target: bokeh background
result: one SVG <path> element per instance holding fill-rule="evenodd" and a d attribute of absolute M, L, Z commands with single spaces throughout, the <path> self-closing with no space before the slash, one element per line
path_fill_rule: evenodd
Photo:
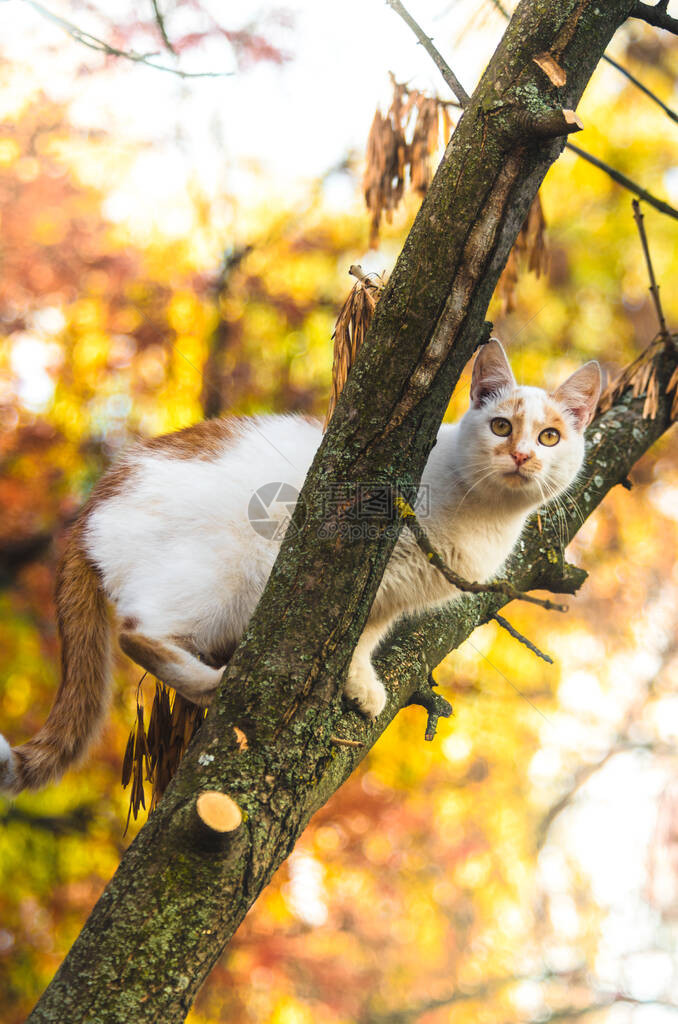
<path fill-rule="evenodd" d="M 57 684 L 58 658 L 51 590 L 65 532 L 98 476 L 131 437 L 174 429 L 219 412 L 298 411 L 323 416 L 329 393 L 334 319 L 351 285 L 349 265 L 388 274 L 421 198 L 411 192 L 370 249 L 370 220 L 361 196 L 365 146 L 375 109 L 391 102 L 389 71 L 411 88 L 449 98 L 426 54 L 383 3 L 243 2 L 231 10 L 214 0 L 168 0 L 160 5 L 173 53 L 163 40 L 152 4 L 9 0 L 0 7 L 0 729 L 18 743 L 42 724 Z M 678 449 L 669 435 L 633 470 L 633 490 L 615 489 L 576 537 L 570 554 L 591 576 L 566 617 L 511 607 L 511 621 L 556 659 L 550 667 L 488 624 L 436 671 L 457 714 L 425 745 L 421 709 L 404 710 L 346 785 L 315 818 L 220 960 L 188 1018 L 194 1024 L 235 1021 L 245 1024 L 426 1024 L 586 1019 L 657 1024 L 675 1020 L 678 1001 L 678 647 Z M 122 757 L 133 721 L 140 671 L 120 656 L 110 717 L 89 761 L 55 787 L 0 803 L 0 1016 L 6 1024 L 22 1022 L 72 943 L 141 820 L 123 837 L 129 799 L 119 783 Z M 653 339 L 656 323 L 628 192 L 570 153 L 563 154 L 541 188 L 550 268 L 538 277 L 519 259 L 515 290 L 497 295 L 489 312 L 523 382 L 551 386 L 593 356 L 613 374 Z M 586 128 L 576 141 L 669 202 L 678 203 L 678 126 L 615 69 L 601 63 L 578 109 Z M 411 6 L 471 91 L 503 30 L 502 5 L 488 0 L 411 0 Z M 618 34 L 609 51 L 669 105 L 677 105 L 678 40 L 634 21 Z M 646 208 L 646 225 L 668 319 L 678 325 L 676 222 Z M 468 402 L 468 376 L 454 395 L 448 415 L 454 419 Z M 163 67 L 102 53 L 99 41 Z"/>

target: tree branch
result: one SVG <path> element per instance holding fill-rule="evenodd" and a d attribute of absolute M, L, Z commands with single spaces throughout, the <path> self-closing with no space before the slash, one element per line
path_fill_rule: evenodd
<path fill-rule="evenodd" d="M 435 46 L 431 38 L 425 34 L 420 26 L 412 17 L 399 0 L 386 0 L 387 4 L 399 15 L 412 30 L 421 44 L 429 54 L 440 71 L 444 79 L 463 108 L 469 103 L 470 97 L 463 87 L 454 73 Z"/>
<path fill-rule="evenodd" d="M 575 771 L 572 783 L 562 795 L 548 810 L 540 822 L 537 831 L 537 848 L 541 849 L 547 838 L 551 826 L 564 810 L 571 805 L 576 795 L 590 779 L 604 768 L 612 758 L 620 754 L 636 751 L 643 751 L 653 753 L 665 757 L 678 757 L 678 752 L 674 746 L 668 743 L 634 741 L 630 739 L 619 739 L 605 753 L 598 761 L 580 766 Z"/>
<path fill-rule="evenodd" d="M 151 0 L 153 10 L 156 23 L 164 44 L 167 49 L 176 57 L 177 53 L 167 34 L 164 17 L 158 6 L 157 0 Z"/>
<path fill-rule="evenodd" d="M 548 1014 L 540 1019 L 546 1024 L 551 1022 L 575 1020 L 608 1009 L 619 1004 L 637 1007 L 657 1006 L 678 1012 L 678 1004 L 660 999 L 643 999 L 620 993 L 613 993 L 606 997 L 602 997 L 597 1001 L 581 1006 L 572 1005 L 562 1007 L 556 1010 L 551 1010 Z M 520 1024 L 517 1020 L 514 1024 Z"/>
<path fill-rule="evenodd" d="M 566 988 L 581 987 L 586 982 L 579 971 L 562 972 L 546 971 L 541 975 L 519 974 L 489 980 L 471 988 L 460 988 L 446 995 L 425 1000 L 410 1006 L 406 1005 L 393 1010 L 379 1011 L 368 1010 L 360 1016 L 358 1024 L 414 1024 L 418 1019 L 435 1010 L 461 1003 L 487 999 L 507 987 L 527 981 L 538 984 L 559 983 Z M 591 1001 L 583 1005 L 572 1005 L 550 1010 L 549 1014 L 539 1018 L 547 1024 L 552 1021 L 576 1019 L 620 1003 L 635 1006 L 655 1005 L 678 1011 L 678 1005 L 670 1001 L 658 999 L 642 1000 L 622 992 L 607 992 L 596 991 L 594 986 L 589 986 L 592 990 L 587 993 Z"/>
<path fill-rule="evenodd" d="M 549 664 L 553 664 L 553 659 L 548 655 L 541 651 L 536 645 L 523 635 L 502 616 L 496 614 L 491 618 L 496 622 L 515 639 L 526 647 L 542 660 Z"/>
<path fill-rule="evenodd" d="M 213 293 L 215 305 L 218 311 L 217 323 L 208 341 L 208 350 L 201 375 L 202 381 L 200 400 L 204 417 L 208 419 L 220 416 L 224 408 L 223 363 L 225 354 L 232 337 L 233 327 L 223 314 L 221 304 L 227 293 L 231 277 L 254 247 L 248 244 L 234 247 L 225 251 L 217 278 L 214 284 Z"/>
<path fill-rule="evenodd" d="M 634 85 L 663 110 L 669 118 L 678 124 L 678 114 L 663 101 L 651 90 L 625 67 L 607 54 L 603 54 L 602 60 L 611 65 L 622 74 Z M 638 6 L 647 7 L 653 17 L 660 19 L 663 13 L 666 19 L 678 26 L 678 22 L 666 15 L 664 6 L 663 11 L 645 5 L 639 4 Z M 510 14 L 499 0 L 491 0 L 495 7 L 503 16 L 506 20 L 510 20 Z M 668 27 L 664 25 L 659 27 Z"/>
<path fill-rule="evenodd" d="M 616 182 L 659 211 L 678 220 L 678 210 L 665 201 L 659 199 L 619 171 L 571 142 L 566 142 L 566 147 L 591 164 L 603 171 Z"/>
<path fill-rule="evenodd" d="M 646 234 L 644 224 L 644 218 L 640 210 L 640 203 L 634 199 L 632 205 L 634 218 L 639 232 L 650 283 L 649 289 L 654 303 L 659 325 L 659 333 L 666 344 L 673 344 L 673 339 L 667 327 L 659 295 L 659 288 L 656 282 Z"/>
<path fill-rule="evenodd" d="M 12 581 L 17 572 L 25 565 L 38 559 L 47 551 L 54 538 L 54 533 L 45 531 L 40 531 L 17 540 L 5 539 L 0 539 L 0 587 Z"/>
<path fill-rule="evenodd" d="M 663 652 L 662 663 L 652 677 L 647 680 L 640 694 L 635 695 L 625 712 L 624 717 L 610 746 L 603 756 L 593 763 L 581 764 L 574 771 L 570 785 L 545 813 L 537 829 L 537 849 L 542 848 L 552 824 L 566 808 L 570 806 L 577 794 L 590 778 L 603 769 L 612 758 L 619 754 L 631 751 L 645 751 L 664 757 L 678 757 L 678 752 L 674 745 L 657 741 L 641 741 L 632 738 L 640 721 L 641 722 L 649 700 L 654 690 L 658 676 L 670 664 L 676 653 L 676 646 L 672 643 Z"/>
<path fill-rule="evenodd" d="M 678 20 L 669 15 L 666 10 L 666 4 L 660 0 L 655 6 L 640 2 L 634 3 L 629 16 L 643 21 L 655 27 L 661 28 L 678 36 Z"/>
<path fill-rule="evenodd" d="M 605 53 L 603 60 L 615 68 L 621 73 L 665 112 L 670 119 L 678 124 L 678 114 L 666 104 L 642 82 L 637 78 L 626 68 Z"/>
<path fill-rule="evenodd" d="M 562 974 L 548 971 L 537 977 L 533 974 L 515 974 L 497 978 L 492 978 L 472 987 L 460 987 L 445 995 L 425 1000 L 409 1006 L 403 1006 L 391 1011 L 378 1011 L 368 1010 L 360 1015 L 357 1024 L 410 1024 L 426 1013 L 459 1003 L 469 1002 L 487 998 L 507 987 L 528 981 L 537 982 L 547 982 L 553 980 L 571 980 L 572 973 Z"/>
<path fill-rule="evenodd" d="M 153 54 L 140 54 L 133 51 L 122 50 L 111 45 L 87 32 L 46 8 L 36 0 L 22 0 L 43 17 L 55 24 L 68 34 L 74 40 L 91 49 L 109 56 L 117 57 L 186 79 L 191 78 L 208 78 L 227 77 L 231 76 L 233 72 L 187 72 L 156 63 L 149 59 Z"/>
<path fill-rule="evenodd" d="M 10 804 L 0 818 L 0 823 L 5 826 L 11 823 L 17 823 L 24 824 L 32 829 L 40 829 L 56 836 L 74 834 L 87 834 L 90 826 L 96 818 L 98 807 L 94 805 L 84 804 L 74 807 L 71 811 L 60 815 L 46 815 L 35 813 L 28 809 Z"/>

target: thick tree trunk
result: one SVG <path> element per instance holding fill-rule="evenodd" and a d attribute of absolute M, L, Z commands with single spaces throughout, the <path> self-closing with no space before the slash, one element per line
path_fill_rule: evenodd
<path fill-rule="evenodd" d="M 416 486 L 456 379 L 485 331 L 483 318 L 496 281 L 544 174 L 562 150 L 563 138 L 544 142 L 539 129 L 554 108 L 574 108 L 607 43 L 632 6 L 632 0 L 523 0 L 458 126 L 382 298 L 365 344 L 307 480 L 296 518 L 299 531 L 290 531 L 246 636 L 228 668 L 215 706 L 168 792 L 131 847 L 57 975 L 29 1019 L 33 1022 L 173 1022 L 183 1020 L 199 987 L 254 900 L 291 849 L 314 811 L 328 799 L 427 675 L 425 661 L 432 666 L 503 602 L 482 595 L 430 618 L 412 639 L 397 645 L 384 663 L 391 699 L 375 726 L 341 706 L 341 683 L 397 534 L 388 515 L 377 521 L 379 538 L 349 538 L 341 531 L 352 510 L 325 506 L 328 486 L 354 481 L 398 482 L 400 487 Z M 600 426 L 599 455 L 604 449 L 608 467 L 588 483 L 589 511 L 609 487 L 624 477 L 635 456 L 665 427 L 667 415 L 648 426 L 631 406 Z M 196 822 L 196 796 L 209 789 L 227 793 L 244 812 L 244 825 L 221 841 L 208 842 Z M 520 586 L 559 585 L 543 536 L 534 537 L 515 564 Z M 547 51 L 567 73 L 567 84 L 557 89 L 532 58 Z M 359 751 L 331 744 L 336 734 L 363 742 Z M 247 750 L 239 749 L 233 725 L 246 733 Z"/>

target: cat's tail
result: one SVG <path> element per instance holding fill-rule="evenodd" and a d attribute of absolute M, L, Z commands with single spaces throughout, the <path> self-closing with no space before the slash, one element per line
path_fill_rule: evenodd
<path fill-rule="evenodd" d="M 0 734 L 0 789 L 15 795 L 24 789 L 37 789 L 61 777 L 67 768 L 83 756 L 89 743 L 95 736 L 107 706 L 110 674 L 110 635 L 107 605 L 97 570 L 88 559 L 83 549 L 81 520 L 73 530 L 57 573 L 56 599 L 58 628 L 61 641 L 61 682 L 46 722 L 33 738 L 19 747 L 12 748 Z"/>

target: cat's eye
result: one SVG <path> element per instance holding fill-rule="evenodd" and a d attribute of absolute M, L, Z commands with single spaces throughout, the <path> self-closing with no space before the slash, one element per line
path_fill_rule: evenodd
<path fill-rule="evenodd" d="M 538 440 L 540 444 L 551 447 L 556 445 L 559 441 L 561 436 L 559 431 L 555 428 L 547 428 L 542 430 L 538 436 Z"/>
<path fill-rule="evenodd" d="M 497 417 L 491 420 L 490 427 L 494 434 L 501 437 L 506 437 L 510 435 L 512 431 L 512 424 L 507 418 Z"/>

